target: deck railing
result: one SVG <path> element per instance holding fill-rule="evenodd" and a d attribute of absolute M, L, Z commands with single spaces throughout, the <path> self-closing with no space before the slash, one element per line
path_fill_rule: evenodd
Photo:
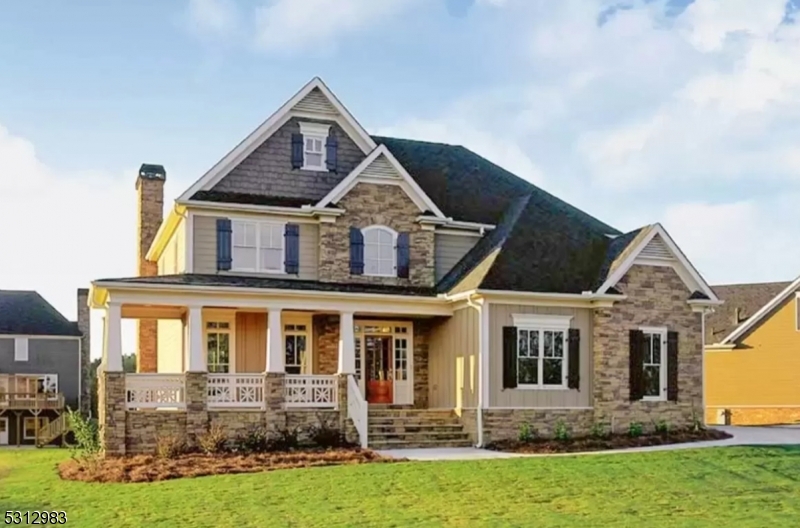
<path fill-rule="evenodd" d="M 207 381 L 207 402 L 208 408 L 240 408 L 263 409 L 265 404 L 264 397 L 264 376 L 249 374 L 209 374 Z"/>
<path fill-rule="evenodd" d="M 63 394 L 59 393 L 12 393 L 0 392 L 0 410 L 30 410 L 63 409 L 65 403 Z"/>
<path fill-rule="evenodd" d="M 126 405 L 128 409 L 154 409 L 158 408 L 173 409 L 185 409 L 185 377 L 181 374 L 126 374 L 125 379 Z"/>
<path fill-rule="evenodd" d="M 338 406 L 338 377 L 334 375 L 287 375 L 285 377 L 284 399 L 286 407 L 315 408 L 334 408 Z"/>

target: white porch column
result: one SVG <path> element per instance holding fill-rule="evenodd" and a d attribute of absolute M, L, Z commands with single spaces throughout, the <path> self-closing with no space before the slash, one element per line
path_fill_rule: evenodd
<path fill-rule="evenodd" d="M 340 320 L 338 368 L 338 374 L 355 374 L 355 352 L 354 329 L 354 316 L 353 312 L 340 312 Z"/>
<path fill-rule="evenodd" d="M 106 312 L 104 326 L 104 337 L 103 358 L 104 370 L 107 372 L 123 372 L 122 355 L 121 318 L 121 304 L 109 303 L 106 308 Z"/>
<path fill-rule="evenodd" d="M 188 345 L 186 348 L 187 355 L 185 363 L 186 367 L 185 372 L 206 372 L 207 368 L 207 361 L 203 337 L 204 333 L 203 329 L 202 310 L 202 306 L 190 306 L 188 309 L 187 323 L 188 329 Z"/>
<path fill-rule="evenodd" d="M 285 373 L 285 359 L 282 340 L 282 309 L 278 308 L 269 308 L 268 313 L 267 344 L 266 347 L 266 372 L 271 373 Z"/>

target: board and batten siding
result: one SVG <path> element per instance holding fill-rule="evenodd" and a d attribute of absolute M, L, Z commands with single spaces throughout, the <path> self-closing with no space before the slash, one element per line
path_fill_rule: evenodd
<path fill-rule="evenodd" d="M 428 368 L 429 372 L 429 408 L 476 408 L 478 403 L 479 333 L 480 318 L 476 309 L 467 307 L 455 311 L 452 317 L 440 321 L 433 326 L 430 333 Z"/>
<path fill-rule="evenodd" d="M 193 273 L 202 274 L 217 274 L 216 237 L 216 217 L 201 215 L 193 215 L 194 220 L 193 231 L 193 243 L 194 253 L 193 264 L 194 268 Z M 318 267 L 319 225 L 299 222 L 299 275 L 282 275 L 276 276 L 282 279 L 318 280 Z M 270 276 L 274 277 L 277 275 L 269 274 L 248 273 L 247 275 Z M 282 217 L 279 221 L 291 221 Z M 270 217 L 263 220 L 270 220 Z"/>
<path fill-rule="evenodd" d="M 480 237 L 471 236 L 435 233 L 434 237 L 435 251 L 434 249 L 435 267 L 435 279 L 437 282 L 442 279 L 465 254 L 471 250 L 480 239 Z"/>
<path fill-rule="evenodd" d="M 518 407 L 541 408 L 574 407 L 588 407 L 592 405 L 592 313 L 591 309 L 575 308 L 545 307 L 491 303 L 489 312 L 490 352 L 490 407 Z M 572 315 L 571 327 L 580 329 L 580 390 L 562 390 L 503 389 L 503 326 L 514 326 L 512 314 Z"/>
<path fill-rule="evenodd" d="M 236 335 L 235 344 L 235 363 L 237 372 L 246 373 L 260 373 L 265 371 L 266 363 L 266 336 L 268 318 L 266 313 L 248 312 L 237 312 L 235 328 Z"/>

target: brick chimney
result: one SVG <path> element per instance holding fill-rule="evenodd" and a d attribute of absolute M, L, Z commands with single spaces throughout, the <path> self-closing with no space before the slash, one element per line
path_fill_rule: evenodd
<path fill-rule="evenodd" d="M 137 217 L 137 230 L 138 248 L 137 259 L 139 276 L 154 276 L 158 274 L 158 267 L 157 262 L 147 261 L 146 255 L 163 220 L 163 191 L 166 175 L 164 167 L 160 165 L 143 164 L 140 169 L 136 183 L 138 216 Z M 138 326 L 137 367 L 137 372 L 148 373 L 153 373 L 157 371 L 157 319 L 141 319 L 136 322 Z"/>
<path fill-rule="evenodd" d="M 91 408 L 91 397 L 94 380 L 88 378 L 89 368 L 91 360 L 90 353 L 90 309 L 88 303 L 88 296 L 89 290 L 85 288 L 81 288 L 77 290 L 77 322 L 78 328 L 82 335 L 80 341 L 81 345 L 80 374 L 80 411 L 88 415 Z"/>

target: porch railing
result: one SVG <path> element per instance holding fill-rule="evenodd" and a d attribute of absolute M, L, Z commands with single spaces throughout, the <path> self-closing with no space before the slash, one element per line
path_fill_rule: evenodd
<path fill-rule="evenodd" d="M 338 404 L 338 377 L 333 375 L 286 375 L 284 393 L 286 407 L 327 408 L 335 408 Z"/>
<path fill-rule="evenodd" d="M 126 405 L 128 409 L 185 408 L 185 379 L 183 375 L 169 374 L 126 374 L 125 379 Z"/>
<path fill-rule="evenodd" d="M 349 374 L 347 388 L 347 405 L 348 416 L 352 421 L 359 435 L 360 444 L 362 448 L 368 448 L 368 405 L 366 401 L 363 397 L 354 376 Z"/>
<path fill-rule="evenodd" d="M 207 381 L 207 402 L 209 408 L 242 408 L 263 409 L 265 404 L 264 395 L 264 375 L 230 374 L 209 374 Z"/>
<path fill-rule="evenodd" d="M 33 410 L 56 409 L 63 409 L 65 404 L 64 397 L 62 393 L 14 393 L 0 392 L 0 410 Z"/>

